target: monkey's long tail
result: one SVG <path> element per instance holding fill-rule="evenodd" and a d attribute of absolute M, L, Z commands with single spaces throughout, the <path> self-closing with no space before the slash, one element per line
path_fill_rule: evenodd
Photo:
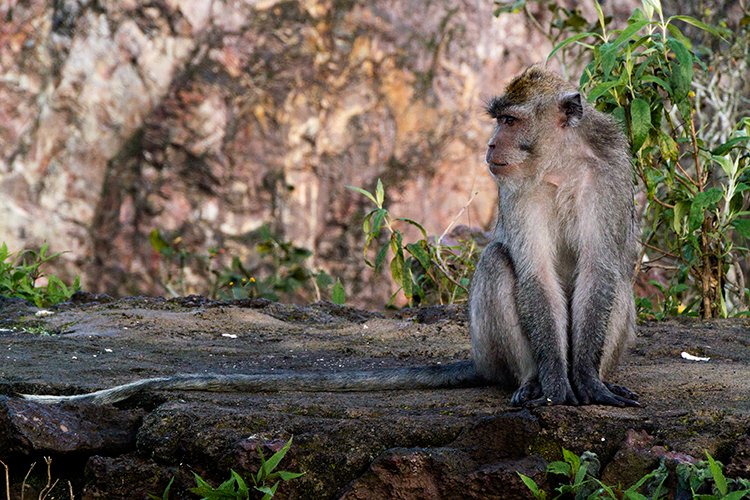
<path fill-rule="evenodd" d="M 146 391 L 168 390 L 253 393 L 258 392 L 302 391 L 307 392 L 357 392 L 418 389 L 473 387 L 487 385 L 486 381 L 478 375 L 472 361 L 462 361 L 450 364 L 391 369 L 345 372 L 320 373 L 316 372 L 301 373 L 289 372 L 266 374 L 187 374 L 138 380 L 130 383 L 85 394 L 66 396 L 36 395 L 20 395 L 25 399 L 47 404 L 63 402 L 85 402 L 104 405 L 119 402 Z"/>

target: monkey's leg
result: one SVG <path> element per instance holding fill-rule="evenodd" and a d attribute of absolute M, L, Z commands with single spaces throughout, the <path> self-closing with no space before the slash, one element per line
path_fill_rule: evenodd
<path fill-rule="evenodd" d="M 517 278 L 508 252 L 502 244 L 495 242 L 485 249 L 473 279 L 470 301 L 470 318 L 473 354 L 477 370 L 483 377 L 505 386 L 515 384 L 518 388 L 513 395 L 511 402 L 515 406 L 530 405 L 576 403 L 575 397 L 568 381 L 566 365 L 562 360 L 564 349 L 560 346 L 557 350 L 550 345 L 548 326 L 554 323 L 549 309 L 542 306 L 545 301 L 533 292 L 544 294 L 536 289 L 530 290 L 525 286 L 520 292 Z M 520 294 L 524 300 L 534 300 L 534 306 L 517 307 Z M 539 362 L 540 357 L 552 362 Z M 558 366 L 551 366 L 557 360 Z"/>
<path fill-rule="evenodd" d="M 605 384 L 601 377 L 615 365 L 624 346 L 634 329 L 634 311 L 630 282 L 601 264 L 584 266 L 579 273 L 573 300 L 573 313 L 572 342 L 573 361 L 571 376 L 576 393 L 581 404 L 604 404 L 616 406 L 638 406 L 634 393 L 623 387 Z"/>

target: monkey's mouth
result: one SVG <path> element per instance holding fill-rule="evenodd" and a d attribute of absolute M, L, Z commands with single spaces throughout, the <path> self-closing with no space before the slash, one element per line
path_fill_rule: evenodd
<path fill-rule="evenodd" d="M 502 162 L 504 163 L 495 163 L 493 162 L 488 165 L 490 171 L 493 175 L 497 175 L 501 174 L 503 170 L 504 170 L 508 167 L 508 163 Z"/>

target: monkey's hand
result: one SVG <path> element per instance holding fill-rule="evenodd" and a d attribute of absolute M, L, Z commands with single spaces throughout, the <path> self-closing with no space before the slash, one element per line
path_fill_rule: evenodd
<path fill-rule="evenodd" d="M 578 401 L 571 387 L 568 383 L 563 383 L 557 384 L 545 391 L 542 387 L 538 379 L 534 379 L 521 385 L 514 393 L 511 400 L 512 406 L 536 407 L 540 406 L 561 405 L 578 405 Z"/>
<path fill-rule="evenodd" d="M 595 376 L 581 376 L 574 378 L 574 383 L 580 404 L 584 405 L 591 404 L 598 404 L 622 407 L 640 407 L 636 394 L 624 387 L 620 386 L 606 384 Z"/>

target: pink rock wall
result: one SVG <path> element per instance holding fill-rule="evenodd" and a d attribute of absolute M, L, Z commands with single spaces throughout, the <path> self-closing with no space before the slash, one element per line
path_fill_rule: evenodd
<path fill-rule="evenodd" d="M 493 219 L 494 187 L 483 165 L 484 145 L 493 125 L 482 113 L 483 100 L 501 91 L 504 83 L 528 63 L 543 61 L 551 46 L 519 16 L 493 17 L 493 2 L 454 2 L 446 0 L 302 1 L 158 0 L 145 7 L 135 0 L 92 2 L 87 0 L 5 1 L 0 4 L 0 238 L 14 250 L 49 242 L 54 251 L 69 250 L 53 271 L 67 277 L 80 273 L 84 289 L 119 294 L 162 294 L 159 258 L 147 240 L 152 228 L 181 236 L 184 247 L 199 253 L 210 247 L 226 247 L 226 254 L 248 258 L 254 251 L 248 235 L 265 222 L 297 244 L 314 250 L 314 265 L 342 278 L 353 303 L 379 305 L 388 297 L 389 284 L 372 276 L 361 260 L 361 217 L 369 208 L 366 199 L 345 189 L 346 184 L 372 189 L 379 176 L 385 182 L 392 212 L 424 222 L 429 232 L 439 235 L 477 190 L 479 194 L 458 223 L 487 228 Z M 199 268 L 186 275 L 186 292 L 204 292 Z"/>

